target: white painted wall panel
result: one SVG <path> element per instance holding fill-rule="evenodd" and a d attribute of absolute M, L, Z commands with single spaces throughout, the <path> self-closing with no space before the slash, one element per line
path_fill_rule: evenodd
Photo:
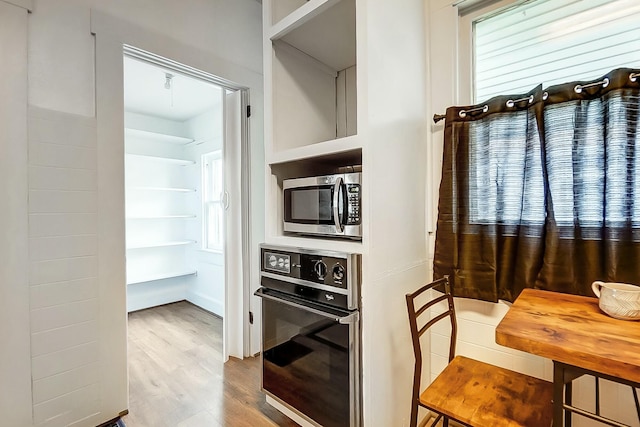
<path fill-rule="evenodd" d="M 30 111 L 30 121 L 29 127 L 31 140 L 46 143 L 73 145 L 81 147 L 95 147 L 95 128 L 91 124 L 77 123 L 73 126 L 68 126 L 67 120 L 73 120 L 74 115 L 60 112 L 53 118 L 48 110 L 33 107 Z"/>
<path fill-rule="evenodd" d="M 34 391 L 33 402 L 36 404 L 56 398 L 57 396 L 64 395 L 73 391 L 98 382 L 99 378 L 98 372 L 99 368 L 98 363 L 91 363 L 68 371 L 65 371 L 59 374 L 53 375 L 34 381 Z"/>
<path fill-rule="evenodd" d="M 29 273 L 31 313 L 31 356 L 33 384 L 33 412 L 35 425 L 66 425 L 94 416 L 98 411 L 100 397 L 97 377 L 99 373 L 98 332 L 99 299 L 97 257 L 98 253 L 97 220 L 97 165 L 95 123 L 93 119 L 34 108 L 29 109 L 30 136 L 29 141 L 29 254 L 30 266 Z M 79 382 L 72 379 L 80 372 L 86 378 Z M 65 386 L 64 379 L 73 381 Z"/>
<path fill-rule="evenodd" d="M 96 277 L 87 278 L 30 286 L 30 302 L 32 310 L 71 302 L 87 300 L 98 296 L 97 281 Z"/>
<path fill-rule="evenodd" d="M 411 385 L 413 373 L 413 354 L 404 296 L 426 282 L 428 277 L 426 231 L 424 226 L 427 134 L 426 72 L 424 0 L 404 0 L 392 2 L 383 0 L 368 0 L 356 3 L 360 9 L 357 16 L 358 58 L 357 64 L 358 80 L 358 137 L 362 138 L 363 172 L 363 210 L 364 237 L 362 309 L 364 425 L 368 427 L 407 426 L 410 414 Z"/>
<path fill-rule="evenodd" d="M 89 213 L 97 211 L 97 195 L 95 192 L 79 191 L 75 191 L 29 190 L 30 213 Z"/>
<path fill-rule="evenodd" d="M 97 226 L 97 213 L 70 213 L 65 214 L 51 213 L 45 213 L 43 214 L 29 214 L 29 237 L 65 236 L 63 235 L 84 235 L 94 232 Z"/>
<path fill-rule="evenodd" d="M 31 264 L 29 275 L 31 285 L 36 285 L 54 282 L 63 282 L 67 280 L 79 279 L 93 277 L 97 277 L 98 273 L 97 268 L 97 257 L 85 257 L 61 259 L 37 262 Z"/>
<path fill-rule="evenodd" d="M 95 397 L 99 395 L 99 388 L 97 383 L 95 383 L 45 402 L 34 405 L 34 420 L 37 425 L 45 425 L 68 426 L 73 422 L 84 418 L 99 412 L 99 400 Z M 60 412 L 59 408 L 66 408 L 64 412 Z M 51 424 L 46 423 L 51 419 Z"/>
<path fill-rule="evenodd" d="M 32 310 L 31 315 L 32 334 L 45 331 L 85 322 L 95 320 L 98 304 L 97 299 L 90 299 L 90 300 L 74 302 L 55 306 Z"/>
<path fill-rule="evenodd" d="M 95 170 L 87 169 L 73 169 L 57 167 L 29 166 L 29 179 L 30 187 L 34 189 L 67 190 L 92 190 L 96 188 L 97 179 Z"/>
<path fill-rule="evenodd" d="M 93 255 L 97 255 L 97 238 L 95 234 L 90 235 L 76 235 L 68 236 L 46 237 L 30 238 L 30 260 L 35 261 L 52 260 L 54 259 L 76 257 Z"/>
<path fill-rule="evenodd" d="M 0 199 L 0 257 L 2 264 L 0 271 L 0 339 L 2 346 L 0 353 L 0 412 L 3 426 L 28 426 L 32 424 L 30 371 L 28 269 L 27 214 L 28 210 L 27 187 L 27 55 L 28 25 L 27 10 L 0 0 L 0 63 L 2 67 L 2 77 L 0 81 L 0 180 L 3 184 Z"/>
<path fill-rule="evenodd" d="M 31 344 L 32 356 L 38 356 L 53 352 L 60 351 L 66 348 L 88 343 L 95 340 L 98 330 L 97 322 L 94 319 L 89 321 L 80 323 L 75 322 L 67 326 L 56 328 L 52 328 L 42 332 L 36 332 L 32 334 Z"/>
<path fill-rule="evenodd" d="M 94 341 L 89 343 L 66 349 L 65 350 L 34 357 L 32 360 L 32 371 L 34 380 L 40 379 L 74 369 L 81 366 L 93 363 L 98 359 L 98 343 Z M 64 407 L 59 409 L 64 412 Z"/>
<path fill-rule="evenodd" d="M 30 144 L 29 153 L 29 161 L 31 165 L 38 165 L 53 166 L 67 168 L 86 168 L 92 165 L 95 169 L 96 155 L 95 148 L 72 146 L 53 143 L 45 143 L 35 142 Z"/>
<path fill-rule="evenodd" d="M 96 147 L 95 103 L 97 98 L 95 40 L 90 31 L 90 8 L 97 8 L 136 24 L 130 26 L 135 34 L 139 27 L 158 32 L 151 40 L 159 48 L 171 45 L 177 56 L 197 67 L 217 70 L 216 74 L 256 89 L 254 100 L 261 100 L 261 48 L 260 5 L 252 0 L 197 0 L 187 5 L 169 0 L 163 0 L 150 15 L 147 4 L 126 1 L 104 2 L 97 0 L 12 0 L 0 1 L 0 58 L 3 65 L 3 77 L 0 87 L 0 178 L 11 183 L 0 200 L 3 210 L 0 252 L 7 265 L 0 273 L 0 336 L 11 352 L 0 352 L 0 384 L 11 384 L 10 388 L 0 387 L 0 412 L 8 424 L 22 427 L 33 425 L 32 414 L 36 415 L 38 425 L 92 427 L 115 416 L 126 407 L 126 361 L 121 352 L 113 352 L 114 344 L 126 350 L 124 306 L 124 286 L 120 287 L 119 265 L 124 263 L 124 243 L 114 229 L 124 229 L 123 221 L 116 219 L 99 222 L 99 217 L 115 218 L 121 213 L 116 206 L 123 178 L 111 173 L 119 171 L 117 165 L 109 164 L 98 173 L 98 163 L 117 158 L 118 149 L 97 152 Z M 31 398 L 30 327 L 30 306 L 34 310 L 72 304 L 94 298 L 99 298 L 100 352 L 99 360 L 55 375 L 33 381 L 33 403 Z M 259 158 L 262 154 L 262 120 L 259 101 L 252 122 L 252 144 Z M 33 337 L 37 352 L 46 351 L 48 340 L 56 331 L 52 330 Z M 64 351 L 47 353 L 47 363 L 54 367 L 65 357 Z M 100 377 L 97 388 L 78 389 L 90 385 L 74 379 Z M 121 131 L 118 120 L 113 120 L 110 141 L 117 140 Z M 97 236 L 101 257 L 94 253 L 91 236 Z M 28 113 L 29 146 L 27 142 L 27 98 L 32 106 Z M 102 416 L 93 415 L 94 410 L 106 411 Z M 53 242 L 60 242 L 60 250 L 54 250 Z M 184 53 L 195 45 L 196 53 Z M 30 14 L 15 4 L 32 9 Z M 111 91 L 106 96 L 118 96 L 117 92 Z M 29 242 L 33 251 L 30 265 Z"/>

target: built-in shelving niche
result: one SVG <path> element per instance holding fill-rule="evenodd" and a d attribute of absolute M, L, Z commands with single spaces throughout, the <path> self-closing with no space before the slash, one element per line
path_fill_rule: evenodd
<path fill-rule="evenodd" d="M 314 176 L 330 175 L 336 173 L 344 173 L 361 170 L 362 164 L 362 150 L 357 148 L 336 152 L 326 152 L 308 157 L 295 157 L 291 159 L 270 165 L 269 198 L 275 203 L 274 208 L 267 215 L 271 240 L 280 244 L 331 250 L 340 250 L 360 253 L 362 249 L 362 242 L 353 240 L 318 236 L 310 237 L 292 233 L 285 233 L 283 229 L 283 181 L 287 179 Z M 366 197 L 365 191 L 362 197 Z"/>
<path fill-rule="evenodd" d="M 277 0 L 272 2 L 274 17 L 285 15 L 274 24 L 269 33 L 272 44 L 272 58 L 273 152 L 284 151 L 324 141 L 328 141 L 357 134 L 356 32 L 355 23 L 355 0 L 313 0 L 305 2 Z"/>

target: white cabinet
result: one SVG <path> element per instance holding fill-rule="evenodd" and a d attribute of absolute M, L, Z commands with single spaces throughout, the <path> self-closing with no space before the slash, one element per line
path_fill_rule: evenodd
<path fill-rule="evenodd" d="M 267 175 L 267 204 L 278 208 L 266 210 L 267 235 L 281 244 L 298 244 L 306 241 L 314 247 L 323 246 L 322 239 L 306 239 L 284 233 L 282 225 L 282 181 L 288 178 L 335 173 L 339 167 L 362 165 L 362 144 L 358 135 L 356 41 L 356 0 L 313 0 L 307 1 L 285 0 L 264 1 L 265 84 L 266 98 L 265 125 L 265 154 L 268 167 Z M 345 250 L 360 251 L 362 243 L 331 239 L 324 245 L 334 249 L 338 246 Z"/>
<path fill-rule="evenodd" d="M 272 113 L 272 117 L 267 117 L 268 124 L 272 125 L 271 153 L 287 156 L 285 151 L 357 134 L 356 87 L 355 0 L 312 0 L 305 3 L 287 0 L 275 0 L 267 4 L 265 14 L 272 17 L 275 22 L 265 28 L 265 64 L 269 78 L 265 83 L 271 108 L 267 108 L 267 113 Z"/>
<path fill-rule="evenodd" d="M 189 182 L 189 168 L 196 168 L 196 162 L 184 158 L 183 146 L 193 140 L 184 138 L 131 129 L 127 129 L 125 136 L 126 215 L 127 273 L 127 284 L 131 285 L 194 275 L 197 271 L 189 261 L 186 250 L 190 245 L 194 245 L 197 241 L 190 235 L 188 223 L 197 217 L 196 210 L 197 203 L 196 186 Z"/>
<path fill-rule="evenodd" d="M 429 145 L 426 81 L 429 71 L 426 60 L 428 34 L 425 24 L 425 0 L 404 0 L 400 2 L 384 0 L 262 0 L 265 92 L 265 154 L 266 164 L 265 237 L 268 243 L 362 253 L 361 323 L 362 331 L 363 425 L 372 427 L 407 424 L 413 363 L 404 296 L 429 280 L 429 259 L 425 221 L 427 215 L 426 186 Z M 288 178 L 333 173 L 338 167 L 362 165 L 362 242 L 325 238 L 310 238 L 284 233 L 282 223 L 282 181 Z M 404 391 L 389 397 L 388 390 Z"/>

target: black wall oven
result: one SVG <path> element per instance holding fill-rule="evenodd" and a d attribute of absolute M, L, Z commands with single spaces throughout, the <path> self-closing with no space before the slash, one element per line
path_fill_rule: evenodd
<path fill-rule="evenodd" d="M 326 427 L 359 427 L 361 418 L 361 397 L 359 300 L 360 256 L 356 254 L 306 250 L 262 245 L 261 287 L 256 293 L 262 300 L 262 389 L 273 398 L 316 425 Z"/>

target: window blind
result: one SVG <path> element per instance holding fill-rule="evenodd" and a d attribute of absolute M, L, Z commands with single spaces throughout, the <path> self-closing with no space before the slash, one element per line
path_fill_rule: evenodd
<path fill-rule="evenodd" d="M 474 94 L 476 104 L 497 95 L 525 93 L 540 83 L 545 87 L 555 84 L 578 80 L 594 80 L 612 69 L 621 67 L 640 68 L 640 0 L 532 0 L 515 6 L 475 21 L 473 26 L 474 52 Z"/>

